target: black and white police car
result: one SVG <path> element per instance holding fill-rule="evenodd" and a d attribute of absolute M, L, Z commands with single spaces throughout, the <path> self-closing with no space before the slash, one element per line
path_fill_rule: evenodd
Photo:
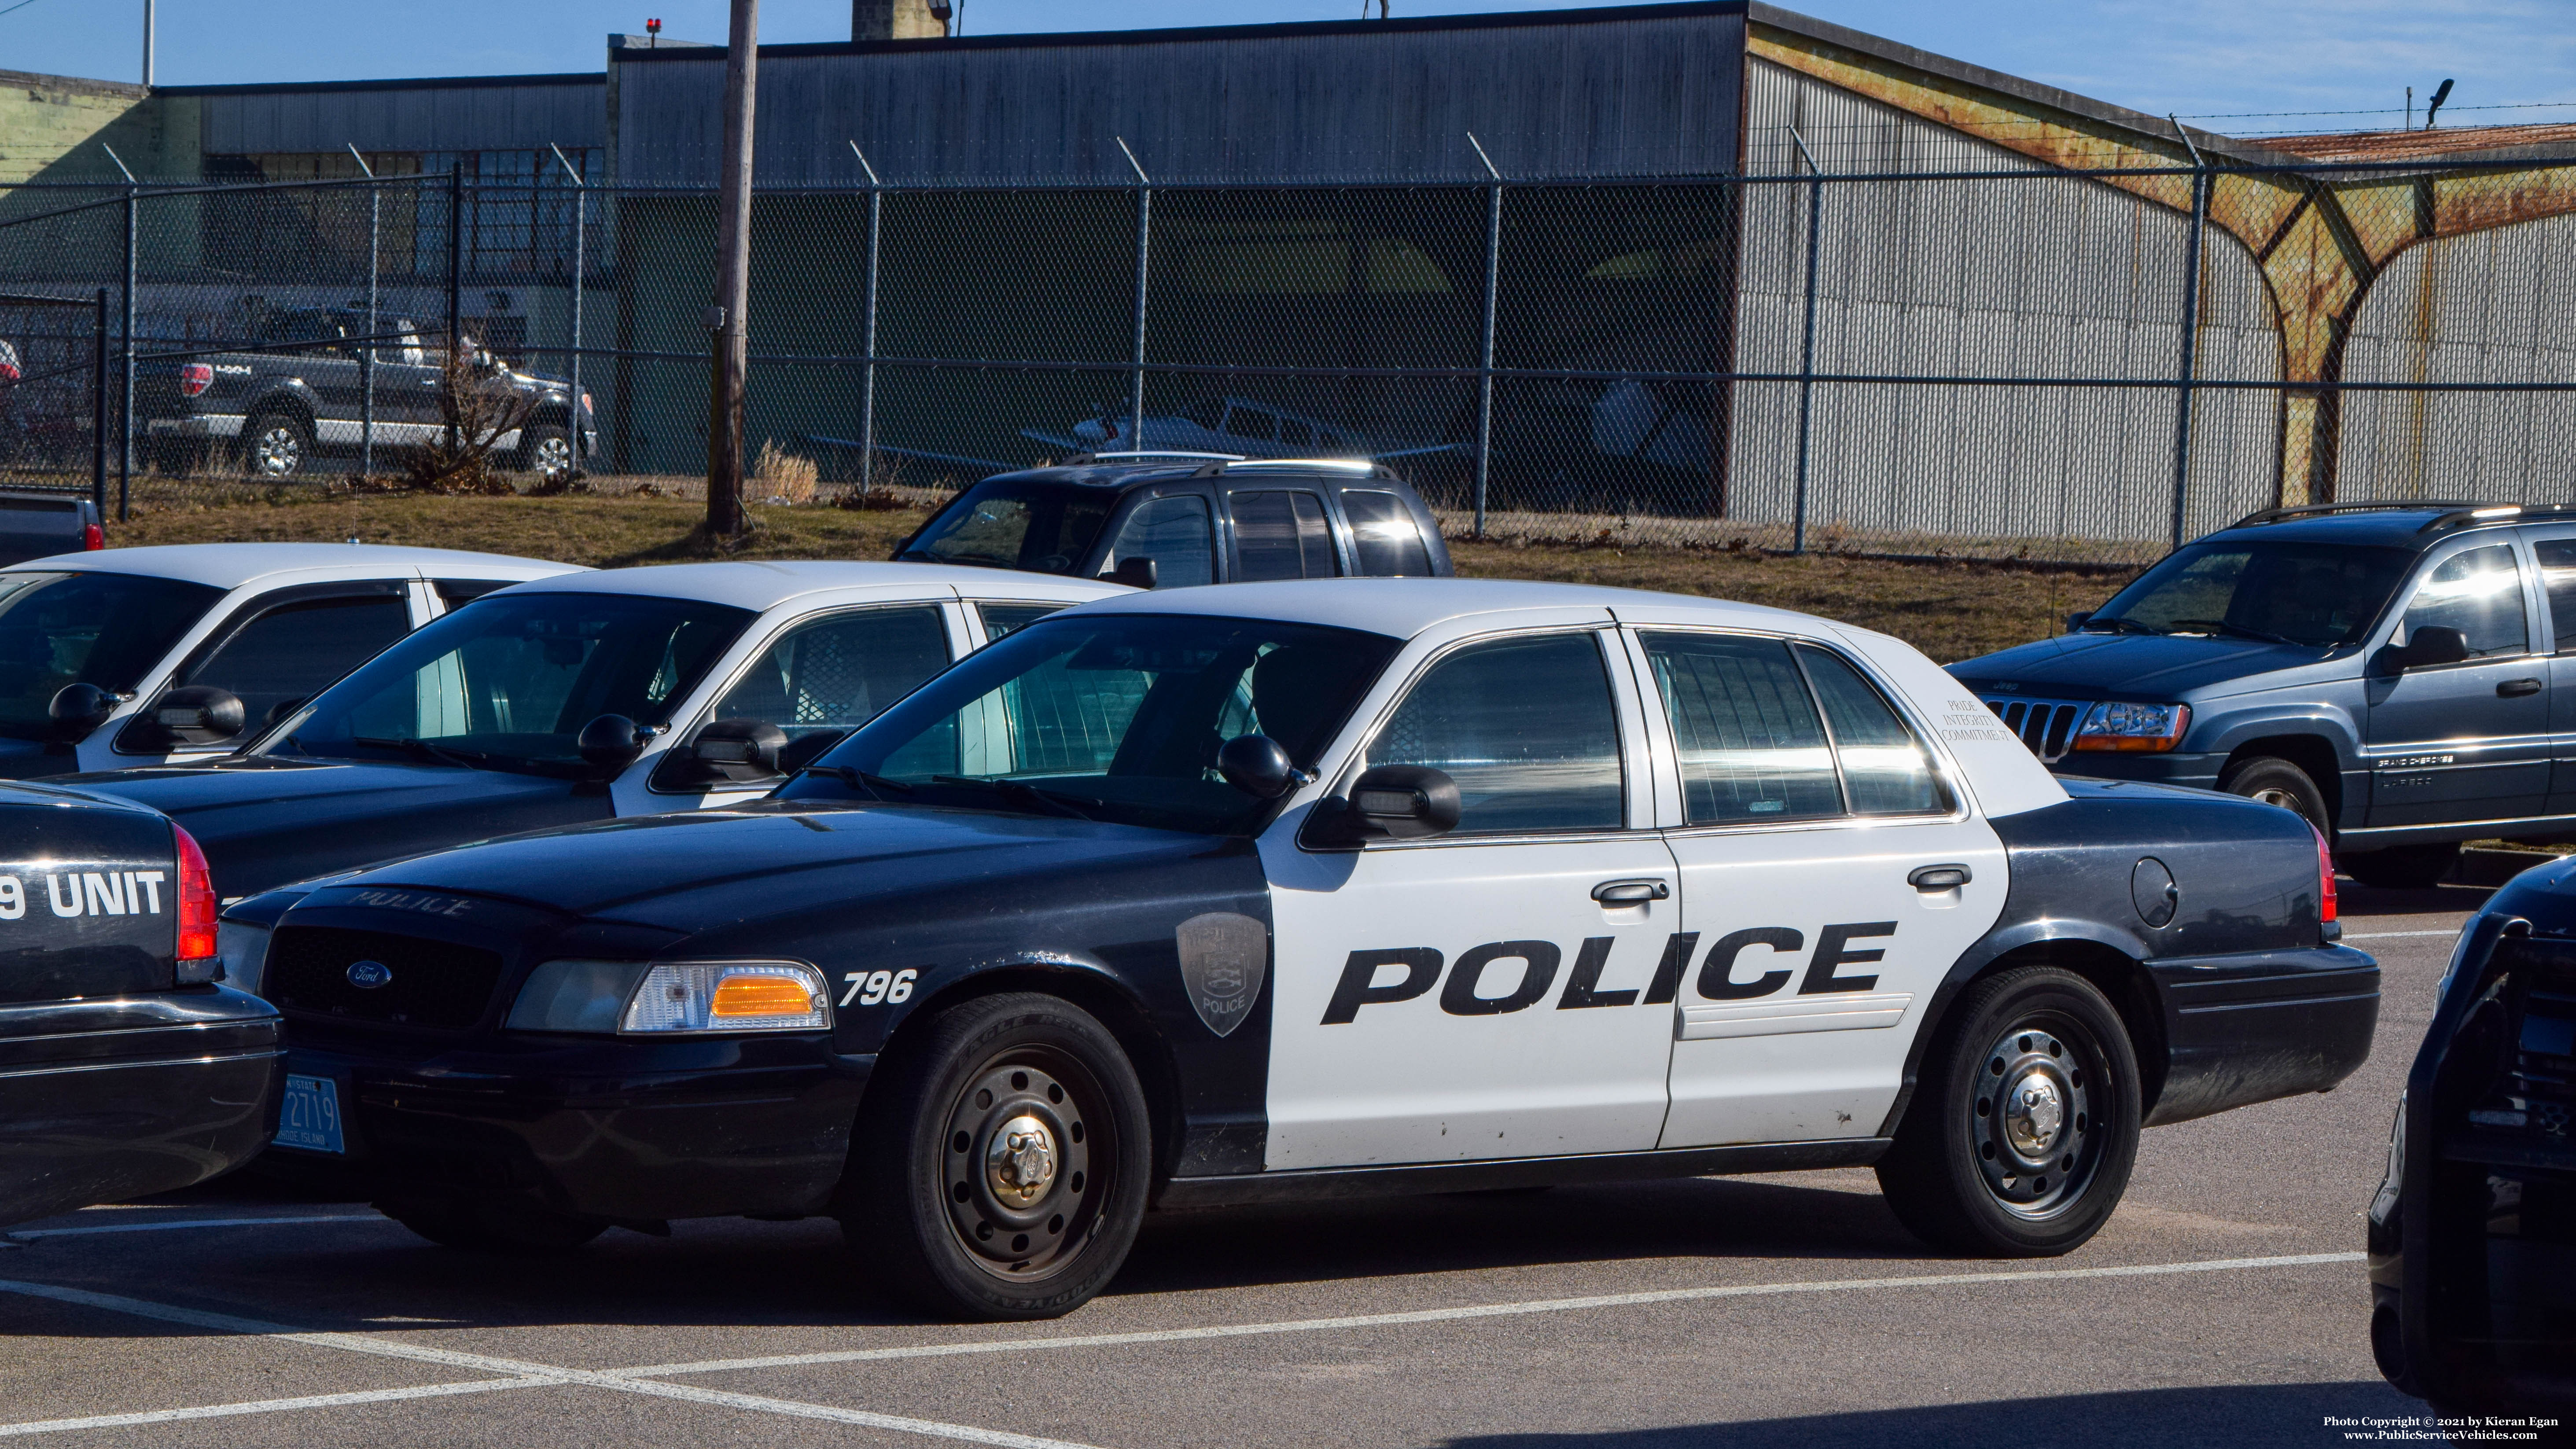
<path fill-rule="evenodd" d="M 2333 888 L 2316 835 L 2288 811 L 2197 791 L 2058 780 L 1941 670 L 1898 640 L 1788 612 L 1608 588 L 1459 580 L 1342 580 L 1118 596 L 1042 619 L 968 658 L 856 732 L 763 802 L 494 841 L 240 902 L 230 919 L 269 936 L 266 983 L 289 1019 L 294 1087 L 334 1106 L 339 1131 L 287 1151 L 439 1242 L 531 1248 L 686 1216 L 836 1214 L 877 1271 L 935 1311 L 986 1317 L 1052 1316 L 1081 1304 L 1117 1271 L 1146 1208 L 1872 1164 L 1903 1221 L 1944 1248 L 1994 1255 L 2059 1254 L 2088 1239 L 2123 1193 L 2141 1127 L 2336 1084 L 2366 1057 L 2377 1010 L 2377 966 L 2336 941 Z"/>
<path fill-rule="evenodd" d="M 1121 586 L 960 568 L 876 562 L 718 562 L 563 574 L 496 592 L 424 628 L 278 719 L 228 754 L 66 779 L 82 788 L 146 803 L 185 825 L 204 846 L 226 897 L 501 833 L 753 799 L 838 738 L 990 638 L 1067 605 L 1128 591 Z M 236 979 L 257 988 L 257 956 L 230 949 Z"/>

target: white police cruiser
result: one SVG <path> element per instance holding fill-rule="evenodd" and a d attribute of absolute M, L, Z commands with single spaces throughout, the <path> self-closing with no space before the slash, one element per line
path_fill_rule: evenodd
<path fill-rule="evenodd" d="M 2125 1187 L 2140 1127 L 2335 1084 L 2366 1056 L 2376 1014 L 2376 964 L 2339 945 L 2320 842 L 2295 814 L 2229 796 L 2056 779 L 1970 695 L 1901 641 L 1790 612 L 1595 587 L 1436 579 L 1249 584 L 1109 598 L 1042 619 L 966 659 L 839 743 L 761 803 L 492 841 L 242 902 L 227 919 L 270 936 L 266 990 L 289 1018 L 293 1073 L 337 1102 L 345 1131 L 291 1155 L 443 1243 L 529 1249 L 682 1216 L 836 1214 L 872 1267 L 939 1312 L 1033 1318 L 1078 1306 L 1117 1271 L 1145 1208 L 1873 1164 L 1899 1216 L 1939 1246 L 2000 1256 L 2065 1252 L 2099 1228 Z"/>

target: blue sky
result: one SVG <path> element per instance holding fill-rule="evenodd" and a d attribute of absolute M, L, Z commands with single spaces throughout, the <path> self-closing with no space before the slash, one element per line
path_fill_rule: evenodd
<path fill-rule="evenodd" d="M 2459 80 L 2446 118 L 2457 124 L 2576 118 L 2576 107 L 2492 112 L 2471 107 L 2576 100 L 2576 4 L 2568 0 L 1838 0 L 1803 0 L 1791 9 L 2151 112 L 2211 113 L 2396 109 L 2410 83 L 2420 99 L 2445 76 Z M 249 6 L 201 0 L 160 0 L 160 79 L 166 83 L 223 83 L 455 74 L 598 70 L 608 31 L 641 31 L 647 15 L 659 15 L 669 36 L 722 39 L 725 0 L 439 0 L 264 0 Z M 141 0 L 32 0 L 0 18 L 0 68 L 132 80 L 139 72 Z M 1218 5 L 1170 0 L 964 0 L 968 34 L 1355 18 L 1359 0 L 1236 0 Z M 770 0 L 762 8 L 765 41 L 846 39 L 847 0 Z M 1573 0 L 1393 0 L 1399 16 L 1563 7 Z M 2210 128 L 2244 133 L 2374 125 L 2372 116 L 2211 121 Z"/>

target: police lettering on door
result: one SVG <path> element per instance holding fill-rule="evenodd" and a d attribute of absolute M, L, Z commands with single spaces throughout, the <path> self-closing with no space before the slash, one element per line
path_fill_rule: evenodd
<path fill-rule="evenodd" d="M 50 873 L 45 876 L 47 900 L 54 916 L 68 918 L 90 915 L 156 915 L 162 913 L 161 888 L 168 876 L 161 870 L 133 871 L 112 870 Z M 29 892 L 18 876 L 0 874 L 0 921 L 14 921 L 26 916 Z"/>
<path fill-rule="evenodd" d="M 1351 951 L 1320 1024 L 1350 1024 L 1363 1006 L 1401 1003 L 1427 995 L 1438 984 L 1441 1010 L 1459 1016 L 1495 1015 L 1528 1009 L 1549 995 L 1563 963 L 1563 952 L 1551 941 L 1526 940 L 1489 943 L 1465 951 L 1444 971 L 1444 954 L 1426 946 Z M 1810 953 L 1803 932 L 1786 926 L 1757 926 L 1728 933 L 1717 940 L 1702 958 L 1695 987 L 1699 996 L 1712 1000 L 1739 1001 L 1771 996 L 1797 980 L 1796 996 L 1871 991 L 1879 981 L 1876 973 L 1847 970 L 1884 960 L 1885 947 L 1854 945 L 1857 941 L 1894 936 L 1896 921 L 1823 925 Z M 1555 1010 L 1671 1004 L 1695 954 L 1700 932 L 1681 932 L 1670 935 L 1649 982 L 1643 988 L 1601 989 L 1615 937 L 1593 937 L 1581 941 Z"/>

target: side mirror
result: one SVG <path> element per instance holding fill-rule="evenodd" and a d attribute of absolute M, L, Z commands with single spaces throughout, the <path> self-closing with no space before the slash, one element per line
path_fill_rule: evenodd
<path fill-rule="evenodd" d="M 51 733 L 57 741 L 76 742 L 85 737 L 106 720 L 118 702 L 115 696 L 97 686 L 86 683 L 74 683 L 62 687 L 51 699 L 48 710 Z"/>
<path fill-rule="evenodd" d="M 2089 611 L 2080 611 L 2067 614 L 2065 618 L 2065 632 L 2070 633 L 2077 632 L 2088 622 L 2092 615 Z"/>
<path fill-rule="evenodd" d="M 195 745 L 211 744 L 239 735 L 247 721 L 245 703 L 229 691 L 213 686 L 187 686 L 167 691 L 152 703 L 149 713 L 152 722 L 166 738 L 178 744 Z"/>
<path fill-rule="evenodd" d="M 1104 577 L 1109 581 L 1140 589 L 1151 590 L 1158 585 L 1158 570 L 1155 560 L 1149 556 L 1134 556 L 1122 560 Z"/>
<path fill-rule="evenodd" d="M 747 718 L 715 720 L 699 731 L 688 749 L 703 778 L 737 781 L 768 779 L 780 772 L 780 756 L 789 741 L 781 728 L 765 721 Z"/>
<path fill-rule="evenodd" d="M 613 772 L 637 759 L 648 736 L 630 719 L 622 715 L 605 714 L 595 718 L 583 727 L 576 740 L 576 748 L 583 762 L 604 771 Z"/>
<path fill-rule="evenodd" d="M 1347 799 L 1328 802 L 1317 813 L 1318 843 L 1356 845 L 1379 839 L 1415 839 L 1441 834 L 1455 828 L 1461 816 L 1461 799 L 1455 780 L 1441 770 L 1423 766 L 1386 765 L 1367 769 L 1352 784 Z"/>
<path fill-rule="evenodd" d="M 2459 629 L 2445 626 L 2424 626 L 2411 629 L 2408 645 L 2387 649 L 2382 656 L 2396 672 L 2465 662 L 2470 656 L 2465 633 Z"/>
<path fill-rule="evenodd" d="M 1252 734 L 1229 739 L 1218 752 L 1217 768 L 1228 783 L 1257 799 L 1274 800 L 1313 777 L 1297 768 L 1283 747 L 1266 735 Z"/>

